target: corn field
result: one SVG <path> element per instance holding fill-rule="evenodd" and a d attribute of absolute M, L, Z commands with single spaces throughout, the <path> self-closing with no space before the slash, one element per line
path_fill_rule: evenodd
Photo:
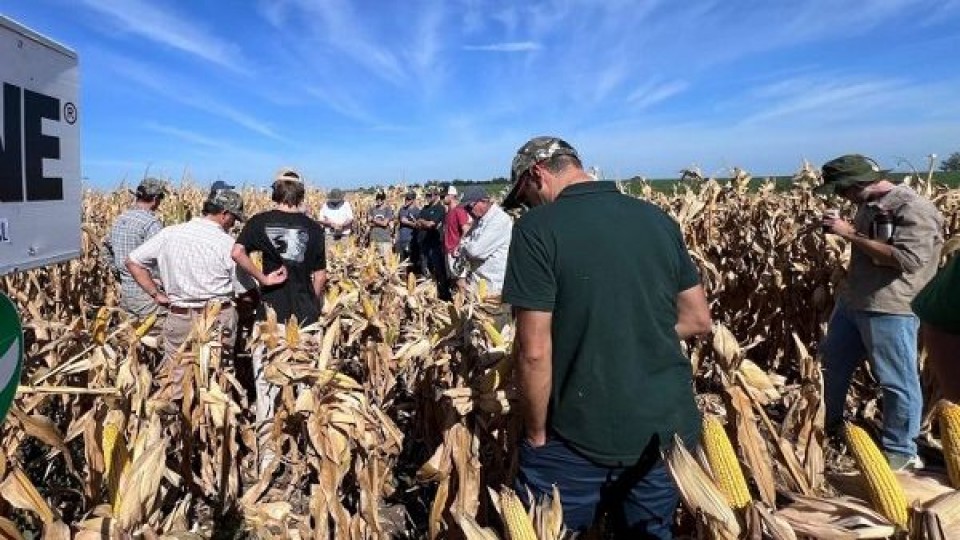
<path fill-rule="evenodd" d="M 173 366 L 160 364 L 155 335 L 117 308 L 114 278 L 101 257 L 102 241 L 115 217 L 133 202 L 127 191 L 85 193 L 80 260 L 1 278 L 3 289 L 22 310 L 28 356 L 15 405 L 0 432 L 0 538 L 99 538 L 371 538 L 562 539 L 562 515 L 557 494 L 525 509 L 511 490 L 519 428 L 512 382 L 511 325 L 499 327 L 484 292 L 441 302 L 431 281 L 415 278 L 396 257 L 384 259 L 358 241 L 333 247 L 328 258 L 329 281 L 320 322 L 304 327 L 271 319 L 253 326 L 233 361 L 221 350 L 211 311 L 198 318 L 178 362 L 188 367 L 182 400 L 168 401 L 158 392 Z M 850 473 L 831 474 L 824 436 L 820 370 L 816 352 L 850 253 L 842 240 L 820 233 L 819 220 L 828 203 L 811 192 L 817 173 L 805 166 L 790 191 L 776 192 L 771 183 L 749 190 L 750 178 L 743 170 L 724 182 L 696 177 L 668 195 L 641 184 L 640 195 L 665 209 L 680 223 L 707 290 L 716 327 L 711 337 L 686 343 L 705 424 L 703 449 L 693 454 L 677 443 L 664 456 L 683 496 L 675 530 L 688 538 L 960 538 L 960 484 L 945 472 L 895 475 L 877 464 L 868 432 L 877 425 L 878 395 L 868 373 L 858 373 L 850 404 L 862 430 L 850 438 Z M 261 475 L 250 385 L 249 351 L 262 344 L 268 351 L 267 379 L 283 390 L 268 436 L 273 458 Z M 159 213 L 167 226 L 199 214 L 205 192 L 185 185 L 163 201 Z M 933 200 L 946 217 L 947 239 L 960 231 L 960 193 L 913 178 L 914 187 Z M 950 408 L 928 393 L 927 438 L 939 438 L 935 426 L 948 424 Z M 267 195 L 250 189 L 244 193 L 248 216 L 270 207 Z M 360 223 L 373 197 L 351 196 Z M 318 209 L 324 193 L 310 190 L 306 206 Z M 387 202 L 398 208 L 404 189 L 389 190 Z"/>

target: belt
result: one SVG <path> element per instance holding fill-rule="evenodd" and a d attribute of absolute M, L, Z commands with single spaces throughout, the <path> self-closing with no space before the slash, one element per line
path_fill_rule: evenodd
<path fill-rule="evenodd" d="M 168 309 L 170 313 L 182 315 L 188 315 L 196 313 L 200 313 L 204 311 L 208 305 L 219 305 L 221 309 L 232 307 L 232 301 L 227 300 L 216 302 L 210 302 L 207 304 L 201 306 L 189 307 L 171 305 Z"/>

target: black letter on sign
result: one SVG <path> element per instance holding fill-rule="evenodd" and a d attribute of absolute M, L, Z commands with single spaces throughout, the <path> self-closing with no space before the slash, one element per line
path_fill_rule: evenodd
<path fill-rule="evenodd" d="M 0 142 L 0 202 L 23 202 L 22 152 L 20 128 L 21 111 L 20 88 L 8 83 L 3 83 L 3 110 L 4 114 L 3 131 L 3 138 Z"/>
<path fill-rule="evenodd" d="M 25 89 L 24 94 L 24 115 L 25 163 L 27 194 L 26 201 L 63 200 L 63 178 L 55 177 L 47 178 L 43 176 L 43 158 L 60 159 L 60 138 L 42 135 L 42 118 L 60 121 L 60 103 L 58 99 Z"/>

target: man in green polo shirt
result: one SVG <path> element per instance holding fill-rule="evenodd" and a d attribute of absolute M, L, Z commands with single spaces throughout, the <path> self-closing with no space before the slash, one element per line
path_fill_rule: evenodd
<path fill-rule="evenodd" d="M 699 440 L 700 418 L 694 399 L 691 364 L 681 351 L 680 340 L 709 332 L 711 321 L 705 294 L 676 222 L 654 205 L 620 193 L 613 182 L 596 181 L 585 172 L 575 149 L 556 137 L 536 137 L 522 146 L 512 162 L 512 188 L 503 206 L 510 207 L 522 203 L 533 207 L 515 223 L 502 298 L 516 309 L 517 376 L 525 433 L 521 443 L 518 486 L 523 494 L 528 487 L 536 496 L 550 493 L 554 484 L 559 488 L 567 528 L 582 532 L 605 514 L 608 527 L 624 537 L 671 538 L 670 527 L 679 496 L 659 456 L 677 433 L 691 446 Z"/>

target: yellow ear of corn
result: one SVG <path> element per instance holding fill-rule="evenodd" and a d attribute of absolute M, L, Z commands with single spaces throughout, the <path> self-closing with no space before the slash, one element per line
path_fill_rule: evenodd
<path fill-rule="evenodd" d="M 500 331 L 489 321 L 484 321 L 482 324 L 484 332 L 492 347 L 498 348 L 504 346 L 505 342 Z"/>
<path fill-rule="evenodd" d="M 142 338 L 151 330 L 155 323 L 157 319 L 156 313 L 152 313 L 146 317 L 136 329 L 135 332 L 137 338 Z"/>
<path fill-rule="evenodd" d="M 368 320 L 373 319 L 376 314 L 376 310 L 374 304 L 372 300 L 369 296 L 363 295 L 361 298 L 361 302 L 364 315 Z"/>
<path fill-rule="evenodd" d="M 125 437 L 117 423 L 111 422 L 103 426 L 102 441 L 104 461 L 104 476 L 107 481 L 108 491 L 111 505 L 115 509 L 119 508 L 121 501 L 119 490 L 119 485 L 122 475 L 130 466 L 130 461 L 129 451 L 127 447 Z"/>
<path fill-rule="evenodd" d="M 103 306 L 98 309 L 95 319 L 92 331 L 94 342 L 98 345 L 103 345 L 106 340 L 106 332 L 110 317 L 110 310 L 107 306 Z"/>
<path fill-rule="evenodd" d="M 903 490 L 892 471 L 887 461 L 867 432 L 858 426 L 848 423 L 846 427 L 846 436 L 848 444 L 861 472 L 869 493 L 872 504 L 875 510 L 882 514 L 894 524 L 905 529 L 908 521 L 908 508 L 906 498 Z"/>
<path fill-rule="evenodd" d="M 525 510 L 522 503 L 512 489 L 508 488 L 504 488 L 500 494 L 500 501 L 502 516 L 506 526 L 508 539 L 511 540 L 537 540 L 537 536 L 531 519 Z"/>
<path fill-rule="evenodd" d="M 263 272 L 263 254 L 259 251 L 255 251 L 250 254 L 250 258 L 254 265 L 259 271 Z"/>
<path fill-rule="evenodd" d="M 960 405 L 946 401 L 942 401 L 939 413 L 940 435 L 949 478 L 952 487 L 960 490 Z"/>
<path fill-rule="evenodd" d="M 489 370 L 478 377 L 472 385 L 473 389 L 481 393 L 487 393 L 501 388 L 513 369 L 513 356 L 507 355 L 499 361 Z"/>
<path fill-rule="evenodd" d="M 715 416 L 705 415 L 703 421 L 702 445 L 716 484 L 724 495 L 731 507 L 738 510 L 746 507 L 752 499 L 739 462 L 723 426 Z"/>

